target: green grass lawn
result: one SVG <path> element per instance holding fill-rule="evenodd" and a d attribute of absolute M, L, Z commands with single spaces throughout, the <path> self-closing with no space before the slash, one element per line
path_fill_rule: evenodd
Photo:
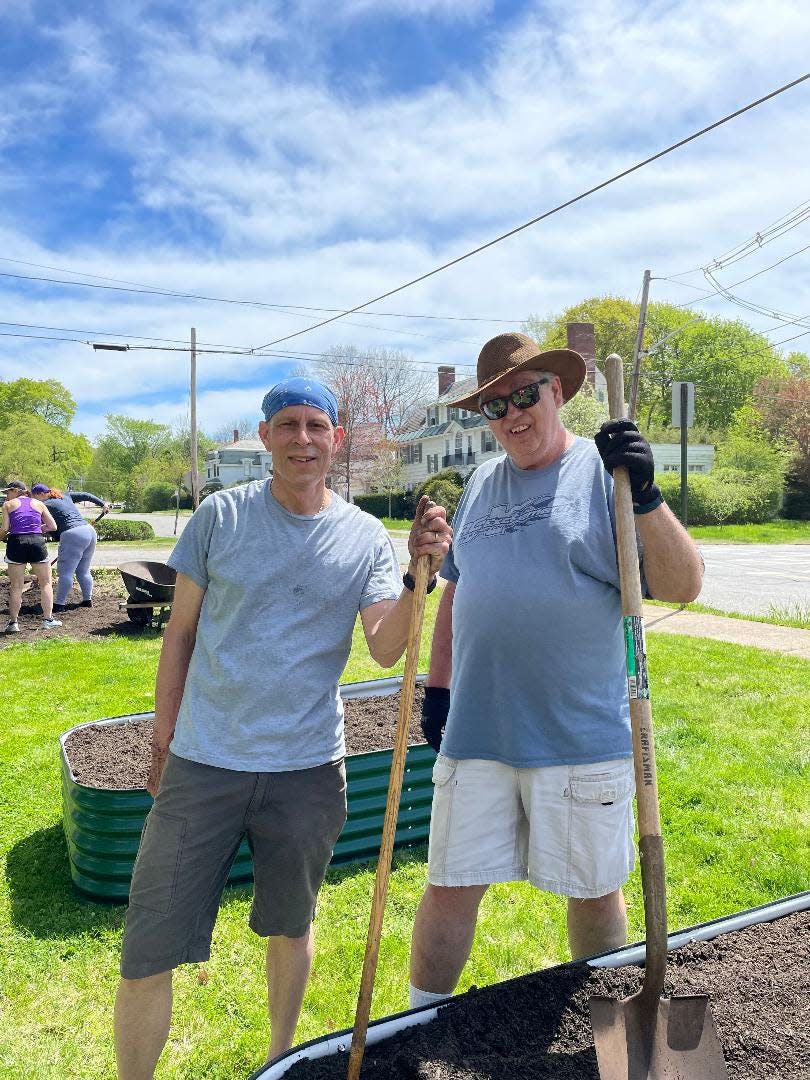
<path fill-rule="evenodd" d="M 4 651 L 6 673 L 13 672 L 13 693 L 7 684 L 0 738 L 0 844 L 0 1076 L 20 1080 L 97 1080 L 114 1076 L 111 1028 L 123 908 L 83 902 L 72 890 L 61 823 L 58 735 L 77 723 L 150 708 L 160 637 L 149 633 L 138 639 L 75 644 L 64 639 L 8 646 Z M 810 663 L 750 648 L 651 633 L 649 645 L 657 735 L 663 824 L 667 843 L 670 926 L 677 928 L 788 895 L 807 887 L 808 845 L 807 773 L 810 755 L 805 722 L 810 709 Z M 267 1039 L 262 943 L 246 928 L 249 892 L 229 889 L 216 928 L 212 959 L 204 968 L 184 967 L 176 975 L 175 1020 L 158 1077 L 228 1080 L 247 1076 L 261 1062 Z M 373 867 L 351 866 L 330 872 L 319 905 L 317 955 L 297 1038 L 302 1040 L 352 1024 L 373 885 Z M 494 886 L 485 899 L 473 955 L 463 977 L 462 988 L 506 978 L 566 959 L 563 901 L 521 885 Z M 425 881 L 424 850 L 397 857 L 389 894 L 372 1014 L 373 1018 L 407 1007 L 407 948 L 414 914 Z M 359 640 L 352 654 L 346 680 L 382 676 Z M 632 938 L 644 936 L 638 872 L 628 887 Z M 429 596 L 428 627 L 435 614 L 437 593 Z M 427 665 L 427 630 L 420 667 Z"/>
<path fill-rule="evenodd" d="M 688 532 L 696 541 L 707 542 L 745 544 L 779 544 L 783 543 L 800 544 L 810 544 L 810 521 L 778 520 L 761 524 L 689 527 Z"/>
<path fill-rule="evenodd" d="M 151 547 L 164 547 L 170 550 L 174 547 L 179 537 L 180 536 L 164 537 L 155 536 L 151 538 L 133 541 L 119 540 L 100 540 L 98 543 L 100 549 L 109 550 L 119 550 L 123 552 L 136 548 Z"/>
<path fill-rule="evenodd" d="M 712 615 L 741 620 L 757 622 L 800 629 L 810 629 L 810 604 L 806 604 L 799 601 L 785 605 L 770 605 L 769 614 L 761 615 L 731 611 L 714 608 L 695 602 L 682 605 L 653 600 L 645 600 L 645 604 L 651 604 L 672 609 L 683 609 L 689 612 Z"/>

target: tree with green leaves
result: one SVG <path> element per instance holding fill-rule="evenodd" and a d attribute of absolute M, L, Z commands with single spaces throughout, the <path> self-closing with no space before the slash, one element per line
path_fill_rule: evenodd
<path fill-rule="evenodd" d="M 8 382 L 0 382 L 0 431 L 4 430 L 17 418 L 22 415 L 36 416 L 48 424 L 64 429 L 68 429 L 76 411 L 76 403 L 67 388 L 54 379 L 38 381 L 24 378 Z"/>
<path fill-rule="evenodd" d="M 35 414 L 20 414 L 6 422 L 0 433 L 0 478 L 7 480 L 19 478 L 30 484 L 45 482 L 55 487 L 64 488 L 73 479 L 86 474 L 93 456 L 93 447 L 83 435 L 75 435 L 63 427 L 52 424 Z"/>
<path fill-rule="evenodd" d="M 670 426 L 672 382 L 685 381 L 695 383 L 695 424 L 721 432 L 727 430 L 737 410 L 751 400 L 755 384 L 765 376 L 788 374 L 786 364 L 768 340 L 740 321 L 708 317 L 672 305 L 653 301 L 647 308 L 636 417 L 642 430 Z M 625 364 L 625 386 L 630 386 L 639 315 L 639 306 L 626 299 L 610 296 L 589 298 L 549 319 L 529 318 L 524 328 L 543 348 L 565 348 L 567 341 L 566 327 L 569 322 L 593 322 L 597 359 L 600 363 L 612 352 L 619 353 Z"/>

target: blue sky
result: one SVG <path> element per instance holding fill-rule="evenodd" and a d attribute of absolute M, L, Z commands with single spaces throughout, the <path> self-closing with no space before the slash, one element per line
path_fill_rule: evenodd
<path fill-rule="evenodd" d="M 538 3 L 485 0 L 198 1 L 193 4 L 135 0 L 59 3 L 43 0 L 4 0 L 0 22 L 0 273 L 140 284 L 225 298 L 336 308 L 352 307 L 508 230 L 806 71 L 810 8 L 797 2 L 620 3 L 616 0 Z M 546 316 L 595 293 L 637 297 L 645 267 L 658 277 L 694 270 L 676 282 L 654 280 L 650 298 L 682 303 L 698 297 L 703 267 L 810 199 L 809 82 L 587 200 L 379 306 L 379 311 L 492 318 L 492 323 L 442 322 L 357 315 L 286 343 L 301 356 L 337 345 L 405 350 L 421 371 L 441 363 L 472 365 L 483 340 L 531 314 Z M 312 315 L 0 277 L 0 333 L 48 334 L 11 323 L 75 329 L 70 342 L 0 336 L 0 379 L 57 377 L 79 403 L 74 429 L 95 437 L 109 411 L 179 423 L 188 409 L 188 354 L 178 352 L 95 353 L 83 340 L 187 339 L 193 325 L 201 342 L 253 347 L 315 322 Z M 264 390 L 300 360 L 201 354 L 198 367 L 199 424 L 210 431 L 257 412 Z M 738 291 L 762 306 L 808 317 L 809 253 L 801 253 Z M 810 225 L 805 222 L 718 277 L 726 284 L 752 274 L 810 244 Z M 777 341 L 802 331 L 713 298 L 704 311 L 745 320 Z M 808 348 L 809 336 L 785 348 Z"/>

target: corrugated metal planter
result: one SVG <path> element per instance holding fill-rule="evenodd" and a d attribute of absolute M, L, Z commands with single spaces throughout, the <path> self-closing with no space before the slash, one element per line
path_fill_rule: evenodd
<path fill-rule="evenodd" d="M 117 790 L 94 788 L 78 783 L 70 768 L 65 750 L 65 741 L 74 732 L 91 724 L 82 724 L 61 735 L 63 822 L 67 843 L 71 876 L 76 889 L 95 900 L 126 902 L 143 823 L 153 801 L 145 789 Z M 334 851 L 332 864 L 374 859 L 379 851 L 392 756 L 391 749 L 347 756 L 346 763 L 348 790 L 348 818 Z M 399 849 L 424 842 L 428 838 L 432 796 L 431 773 L 436 754 L 428 745 L 415 745 L 408 748 L 395 845 Z M 342 685 L 340 690 L 344 699 L 383 696 L 396 693 L 401 688 L 401 677 Z M 228 879 L 232 885 L 252 880 L 252 861 L 246 841 L 240 848 Z M 153 713 L 138 713 L 94 722 L 104 724 L 125 724 L 151 718 Z"/>
<path fill-rule="evenodd" d="M 691 941 L 708 941 L 727 933 L 775 920 L 792 913 L 810 909 L 810 891 L 783 898 L 783 899 L 684 929 L 668 936 L 668 951 L 679 948 Z M 340 1055 L 348 1059 L 352 1038 L 352 1029 L 344 1029 L 301 1044 L 270 1064 L 266 1064 L 251 1074 L 248 1080 L 280 1080 L 296 1062 Z M 440 1004 L 405 1011 L 373 1021 L 368 1026 L 366 1045 L 371 1046 L 395 1035 L 404 1029 L 431 1023 L 444 1006 Z M 587 962 L 595 967 L 615 967 L 643 963 L 645 955 L 644 942 L 592 958 Z M 560 970 L 578 965 L 579 961 L 555 966 Z M 457 1037 L 463 1038 L 463 1032 L 457 1031 Z M 493 986 L 508 985 L 508 981 Z"/>

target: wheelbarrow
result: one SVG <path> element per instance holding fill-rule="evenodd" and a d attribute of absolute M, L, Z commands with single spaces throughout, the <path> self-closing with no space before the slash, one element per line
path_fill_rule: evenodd
<path fill-rule="evenodd" d="M 169 615 L 173 601 L 176 578 L 176 570 L 164 563 L 148 561 L 133 561 L 118 565 L 129 598 L 118 606 L 125 611 L 130 621 L 142 627 L 154 624 L 156 619 L 159 629 Z"/>

